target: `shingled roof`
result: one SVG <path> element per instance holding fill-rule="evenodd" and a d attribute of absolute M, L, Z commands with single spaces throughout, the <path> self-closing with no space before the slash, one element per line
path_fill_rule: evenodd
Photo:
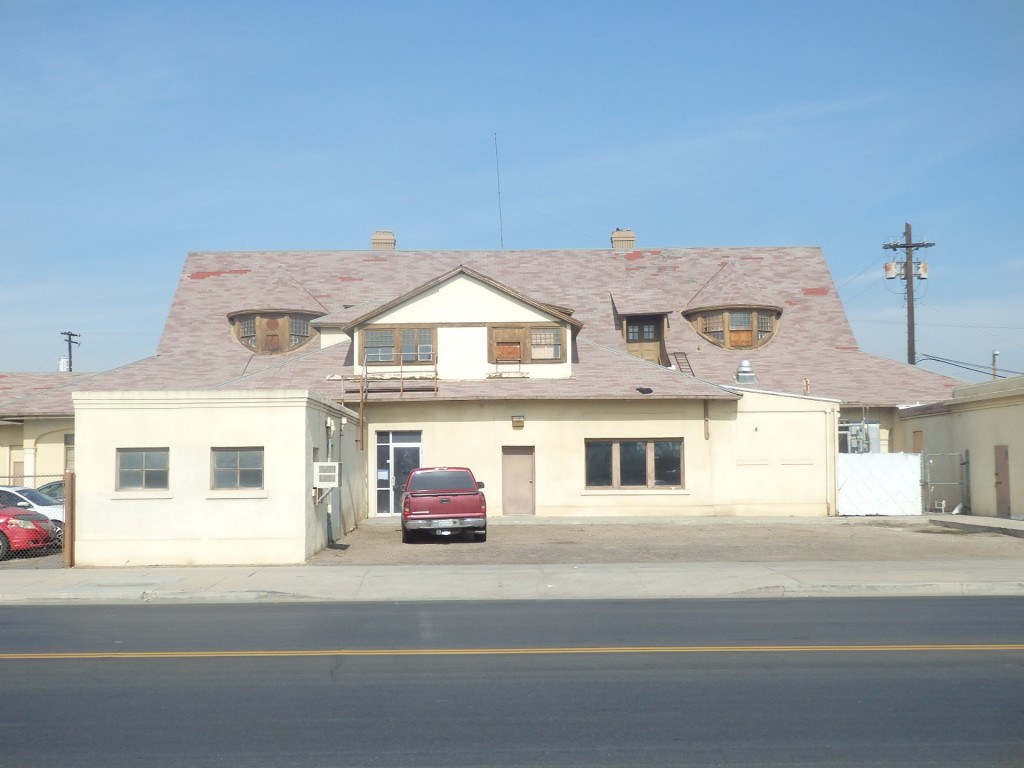
<path fill-rule="evenodd" d="M 345 398 L 344 377 L 354 372 L 348 342 L 320 349 L 316 341 L 286 354 L 258 356 L 235 341 L 227 318 L 244 310 L 299 310 L 319 317 L 313 324 L 343 326 L 462 267 L 548 308 L 571 308 L 573 321 L 580 323 L 570 380 L 440 381 L 436 393 L 415 395 L 434 399 L 731 398 L 740 360 L 751 362 L 759 389 L 836 399 L 848 404 L 887 407 L 945 400 L 961 381 L 859 351 L 821 250 L 813 246 L 617 250 L 475 251 L 316 251 L 193 253 L 188 255 L 155 357 L 102 374 L 74 379 L 74 384 L 43 392 L 0 393 L 0 417 L 71 412 L 71 390 L 277 389 L 302 387 L 341 401 Z M 770 306 L 782 310 L 774 337 L 759 349 L 726 350 L 697 334 L 682 314 L 705 306 Z M 669 320 L 665 346 L 671 359 L 685 359 L 693 373 L 664 368 L 630 357 L 620 328 L 623 315 L 665 314 Z"/>

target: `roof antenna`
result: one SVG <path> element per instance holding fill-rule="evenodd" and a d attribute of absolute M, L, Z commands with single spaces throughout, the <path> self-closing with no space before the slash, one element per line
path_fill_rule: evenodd
<path fill-rule="evenodd" d="M 496 168 L 497 187 L 499 222 L 500 248 L 503 252 L 504 248 L 503 231 L 503 224 L 501 202 L 500 175 L 500 171 L 498 151 L 498 143 L 497 134 L 495 131 L 494 137 Z"/>

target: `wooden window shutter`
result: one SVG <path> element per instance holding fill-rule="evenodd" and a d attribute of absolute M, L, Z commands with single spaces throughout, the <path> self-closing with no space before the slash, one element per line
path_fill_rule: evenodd
<path fill-rule="evenodd" d="M 492 328 L 493 360 L 497 362 L 517 362 L 523 360 L 523 348 L 524 328 Z"/>

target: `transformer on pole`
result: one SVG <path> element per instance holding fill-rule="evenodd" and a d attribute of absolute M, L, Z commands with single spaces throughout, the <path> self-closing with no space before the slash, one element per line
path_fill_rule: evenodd
<path fill-rule="evenodd" d="M 73 339 L 79 338 L 81 334 L 74 333 L 69 331 L 61 332 L 61 333 L 66 339 L 68 349 L 67 362 L 67 372 L 73 372 L 72 353 L 73 345 L 78 345 L 81 343 Z"/>
<path fill-rule="evenodd" d="M 885 279 L 894 279 L 898 277 L 906 282 L 907 308 L 907 337 L 908 341 L 907 356 L 907 362 L 912 365 L 916 364 L 914 301 L 914 278 L 927 279 L 928 275 L 927 266 L 925 262 L 914 261 L 914 252 L 919 249 L 933 247 L 934 243 L 913 241 L 911 224 L 905 223 L 904 243 L 894 240 L 883 244 L 883 249 L 894 250 L 904 250 L 905 257 L 903 262 L 890 262 L 885 264 Z"/>

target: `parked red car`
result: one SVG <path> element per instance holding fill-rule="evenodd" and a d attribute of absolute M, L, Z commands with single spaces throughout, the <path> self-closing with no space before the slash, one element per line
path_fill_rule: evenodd
<path fill-rule="evenodd" d="M 0 507 L 0 560 L 5 559 L 11 551 L 20 551 L 55 546 L 59 543 L 55 535 L 56 530 L 52 521 L 44 514 L 18 507 Z"/>

